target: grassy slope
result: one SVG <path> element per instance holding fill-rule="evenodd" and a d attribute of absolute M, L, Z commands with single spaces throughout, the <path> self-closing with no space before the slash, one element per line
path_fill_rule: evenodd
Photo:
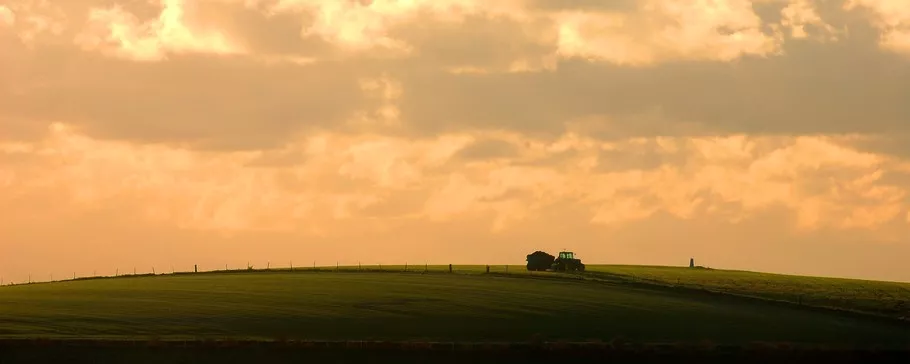
<path fill-rule="evenodd" d="M 910 340 L 910 330 L 905 326 L 769 304 L 758 301 L 568 280 L 552 280 L 474 275 L 269 272 L 252 274 L 206 274 L 77 281 L 0 288 L 0 337 L 46 336 L 145 337 L 212 337 L 342 339 L 526 340 L 537 332 L 549 339 L 611 339 L 619 336 L 642 341 L 689 341 L 710 340 L 720 344 L 762 341 L 887 344 L 905 346 Z"/>
<path fill-rule="evenodd" d="M 743 271 L 691 269 L 687 267 L 614 265 L 589 265 L 586 274 L 587 278 L 632 283 L 641 283 L 706 290 L 777 301 L 783 301 L 812 306 L 838 309 L 890 317 L 910 319 L 910 283 L 786 275 Z M 486 266 L 474 266 L 458 265 L 453 267 L 457 273 L 482 273 Z M 523 266 L 508 266 L 509 274 L 529 274 Z M 491 266 L 491 272 L 506 273 L 506 265 Z M 448 271 L 448 266 L 427 266 L 430 271 Z M 403 270 L 404 266 L 382 266 L 386 270 Z M 377 269 L 379 266 L 364 266 L 363 269 Z M 422 270 L 424 266 L 408 268 Z M 344 267 L 341 269 L 357 269 L 357 267 Z"/>
<path fill-rule="evenodd" d="M 904 283 L 818 277 L 810 277 L 739 271 L 690 269 L 685 267 L 629 266 L 595 265 L 589 267 L 590 274 L 596 277 L 610 278 L 663 285 L 687 287 L 761 298 L 779 301 L 800 302 L 805 305 L 834 308 L 899 318 L 910 318 L 910 284 Z"/>

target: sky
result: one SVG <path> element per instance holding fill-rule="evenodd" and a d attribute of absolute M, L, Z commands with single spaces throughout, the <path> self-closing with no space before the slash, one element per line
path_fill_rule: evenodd
<path fill-rule="evenodd" d="M 357 264 L 522 264 L 529 252 L 571 250 L 587 264 L 687 265 L 690 258 L 708 267 L 910 282 L 910 2 L 895 0 L 0 0 L 0 275 L 4 283 L 113 273 L 232 268 Z"/>

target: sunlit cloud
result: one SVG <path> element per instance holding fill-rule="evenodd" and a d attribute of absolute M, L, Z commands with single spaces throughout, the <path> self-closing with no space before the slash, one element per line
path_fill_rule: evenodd
<path fill-rule="evenodd" d="M 883 48 L 895 52 L 906 54 L 910 54 L 910 8 L 905 1 L 897 0 L 849 0 L 844 3 L 844 9 L 849 10 L 865 9 L 871 12 L 872 24 L 881 31 L 880 43 Z"/>
<path fill-rule="evenodd" d="M 648 64 L 665 60 L 677 60 L 684 59 L 729 61 L 748 55 L 765 56 L 775 53 L 779 47 L 779 39 L 762 31 L 762 21 L 753 11 L 750 1 L 697 2 L 659 0 L 639 1 L 637 11 L 633 13 L 599 13 L 578 12 L 564 13 L 557 16 L 559 29 L 559 52 L 562 56 L 600 59 L 621 64 Z"/>
<path fill-rule="evenodd" d="M 198 52 L 220 54 L 242 53 L 243 49 L 238 45 L 233 43 L 223 34 L 216 31 L 204 31 L 192 30 L 185 24 L 184 17 L 186 0 L 161 0 L 162 9 L 158 19 L 142 23 L 132 14 L 115 5 L 108 8 L 94 8 L 89 12 L 88 29 L 76 37 L 75 42 L 86 50 L 97 50 L 109 55 L 140 61 L 158 61 L 166 58 L 168 53 Z"/>
<path fill-rule="evenodd" d="M 839 31 L 822 19 L 818 13 L 813 2 L 809 0 L 794 0 L 781 11 L 782 18 L 781 25 L 789 30 L 791 37 L 800 39 L 810 37 L 806 26 L 814 27 L 816 33 L 814 37 L 825 39 L 836 40 Z"/>
<path fill-rule="evenodd" d="M 10 193 L 36 197 L 54 195 L 64 211 L 87 211 L 119 199 L 128 199 L 135 213 L 150 219 L 162 219 L 182 227 L 227 232 L 262 229 L 293 229 L 327 219 L 331 221 L 364 218 L 363 211 L 380 203 L 394 204 L 397 192 L 407 191 L 427 197 L 399 216 L 373 217 L 393 223 L 401 217 L 439 221 L 477 214 L 490 214 L 495 218 L 489 227 L 495 231 L 509 228 L 509 222 L 536 218 L 539 213 L 559 203 L 572 202 L 590 210 L 591 223 L 610 225 L 645 219 L 660 211 L 684 219 L 706 214 L 737 222 L 768 207 L 781 206 L 796 212 L 798 229 L 874 229 L 896 218 L 907 209 L 906 188 L 880 182 L 887 159 L 845 148 L 823 138 L 800 137 L 785 140 L 778 148 L 768 139 L 747 137 L 654 139 L 604 143 L 569 135 L 547 144 L 514 134 L 500 140 L 510 144 L 523 139 L 525 146 L 515 157 L 457 163 L 456 154 L 480 138 L 497 138 L 493 135 L 456 134 L 417 140 L 371 135 L 319 134 L 297 141 L 280 153 L 289 158 L 278 164 L 259 163 L 266 155 L 262 152 L 199 152 L 171 147 L 99 141 L 80 135 L 63 124 L 56 124 L 42 143 L 0 144 L 5 156 L 22 156 L 33 163 L 13 166 L 2 178 Z M 632 170 L 611 170 L 626 160 L 643 156 L 666 155 L 684 158 L 687 164 L 664 163 Z M 558 165 L 528 164 L 572 149 L 578 154 Z M 723 205 L 738 205 L 735 210 L 721 211 Z M 669 151 L 661 145 L 679 145 Z"/>
<path fill-rule="evenodd" d="M 14 25 L 16 20 L 15 14 L 8 7 L 0 5 L 0 26 L 10 27 Z"/>
<path fill-rule="evenodd" d="M 62 36 L 64 32 L 65 22 L 67 15 L 48 0 L 25 0 L 21 2 L 11 2 L 7 4 L 0 4 L 0 26 L 6 26 L 13 30 L 19 40 L 29 47 L 35 47 L 38 40 Z"/>

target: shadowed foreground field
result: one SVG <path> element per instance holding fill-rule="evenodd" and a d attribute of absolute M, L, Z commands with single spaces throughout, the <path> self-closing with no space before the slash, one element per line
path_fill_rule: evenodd
<path fill-rule="evenodd" d="M 74 281 L 6 287 L 0 288 L 0 338 L 44 337 L 49 338 L 150 338 L 173 339 L 216 338 L 350 340 L 528 341 L 536 334 L 546 340 L 611 340 L 619 337 L 640 342 L 695 342 L 706 340 L 719 344 L 741 344 L 758 341 L 894 347 L 906 348 L 910 342 L 910 332 L 907 325 L 854 316 L 778 305 L 756 300 L 577 280 L 461 274 L 288 272 L 275 271 L 248 273 L 197 274 Z"/>

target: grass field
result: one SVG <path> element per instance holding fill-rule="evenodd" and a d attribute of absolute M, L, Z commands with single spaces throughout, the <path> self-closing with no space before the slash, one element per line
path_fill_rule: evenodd
<path fill-rule="evenodd" d="M 691 269 L 680 267 L 634 266 L 615 266 L 599 265 L 589 267 L 590 274 L 595 277 L 609 278 L 668 286 L 675 286 L 713 291 L 772 300 L 799 303 L 810 306 L 834 308 L 897 318 L 910 318 L 910 284 L 906 283 L 786 275 L 739 271 Z"/>
<path fill-rule="evenodd" d="M 508 267 L 515 276 L 472 274 L 443 274 L 347 272 L 295 272 L 279 271 L 244 273 L 168 275 L 73 281 L 0 287 L 0 337 L 191 338 L 278 338 L 336 340 L 403 340 L 526 341 L 536 334 L 545 339 L 587 340 L 591 339 L 610 340 L 620 337 L 635 341 L 658 342 L 695 342 L 703 340 L 732 344 L 760 341 L 803 343 L 860 344 L 905 347 L 910 343 L 910 329 L 904 324 L 734 297 L 699 294 L 685 290 L 655 289 L 640 285 L 607 284 L 586 280 L 556 279 L 534 279 L 519 266 Z M 663 268 L 592 266 L 590 276 L 605 281 L 631 275 L 672 284 L 674 272 Z M 739 287 L 744 283 L 727 283 L 717 271 L 688 272 L 690 284 Z M 457 273 L 483 273 L 484 267 L 456 266 Z M 504 271 L 505 266 L 491 267 L 491 272 Z M 445 271 L 449 267 L 427 267 L 434 271 Z M 383 266 L 386 271 L 404 267 Z"/>
<path fill-rule="evenodd" d="M 622 283 L 632 283 L 710 291 L 783 302 L 857 312 L 895 318 L 910 319 L 910 283 L 788 275 L 755 272 L 711 269 L 691 269 L 686 267 L 615 265 L 587 265 L 584 277 L 588 279 Z M 511 265 L 490 266 L 492 273 L 529 274 L 523 266 Z M 452 268 L 459 273 L 483 273 L 486 267 L 481 265 L 457 265 Z M 448 266 L 426 266 L 427 271 L 443 272 L 448 270 Z M 404 270 L 405 266 L 382 266 L 383 270 Z M 363 270 L 378 270 L 380 266 L 362 266 Z M 408 270 L 424 270 L 425 266 L 411 266 Z M 359 267 L 342 267 L 343 270 L 357 270 Z"/>

